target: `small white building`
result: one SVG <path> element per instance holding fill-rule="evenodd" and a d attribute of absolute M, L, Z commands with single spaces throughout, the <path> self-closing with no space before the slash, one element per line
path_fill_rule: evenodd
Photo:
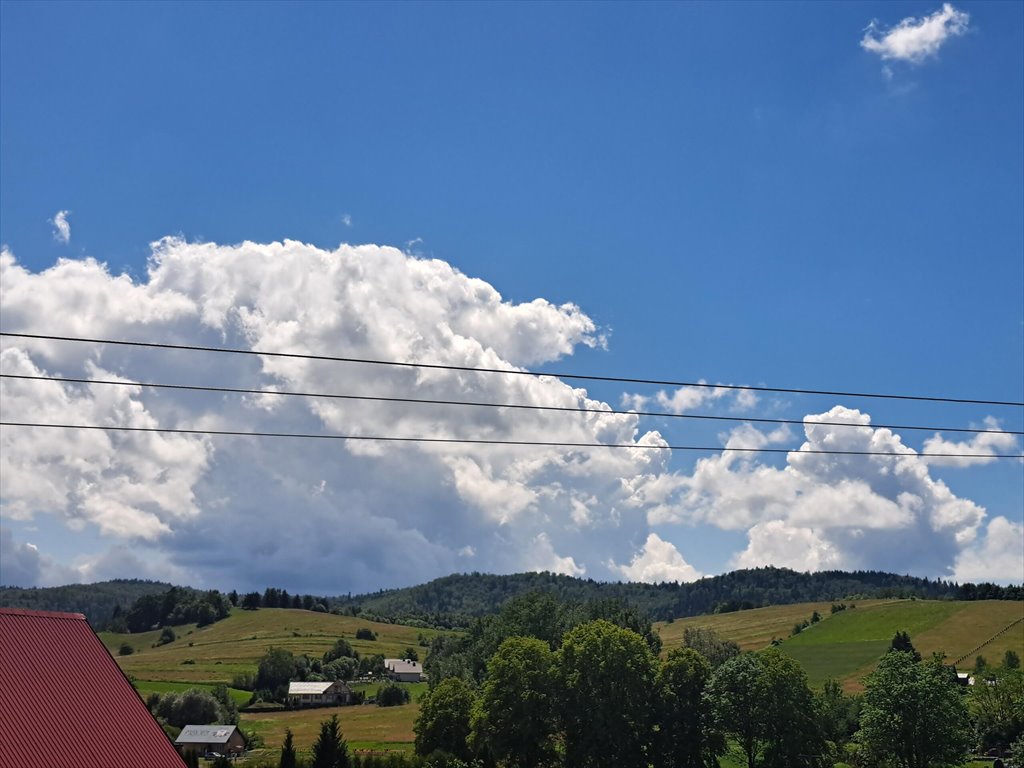
<path fill-rule="evenodd" d="M 239 755 L 244 753 L 246 749 L 245 739 L 241 732 L 233 725 L 186 725 L 180 733 L 175 742 L 183 751 L 195 752 L 201 756 L 208 753 L 213 752 L 224 755 Z"/>
<path fill-rule="evenodd" d="M 398 682 L 420 682 L 423 678 L 422 668 L 418 662 L 405 659 L 389 659 L 385 658 L 384 663 L 387 676 L 392 680 Z"/>
<path fill-rule="evenodd" d="M 343 705 L 351 703 L 353 695 L 351 690 L 344 681 L 326 681 L 310 682 L 294 681 L 289 683 L 288 696 L 287 695 L 289 705 L 298 707 Z"/>

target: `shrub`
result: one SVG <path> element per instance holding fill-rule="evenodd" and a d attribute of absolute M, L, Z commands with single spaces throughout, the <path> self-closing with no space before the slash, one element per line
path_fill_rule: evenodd
<path fill-rule="evenodd" d="M 394 683 L 389 683 L 377 689 L 376 700 L 377 706 L 382 707 L 397 706 L 405 704 L 410 701 L 410 695 L 407 689 Z"/>
<path fill-rule="evenodd" d="M 125 642 L 120 645 L 118 652 L 120 656 L 126 656 L 134 654 L 134 648 L 129 643 Z"/>
<path fill-rule="evenodd" d="M 171 627 L 165 627 L 161 632 L 157 645 L 163 645 L 176 641 L 176 635 L 174 631 Z"/>
<path fill-rule="evenodd" d="M 377 635 L 371 629 L 363 627 L 364 628 L 359 628 L 356 632 L 356 639 L 361 640 L 373 641 L 377 640 Z"/>

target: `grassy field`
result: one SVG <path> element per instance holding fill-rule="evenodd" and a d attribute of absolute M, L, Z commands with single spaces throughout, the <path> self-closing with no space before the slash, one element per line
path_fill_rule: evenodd
<path fill-rule="evenodd" d="M 873 600 L 856 602 L 856 608 L 830 615 L 830 603 L 813 603 L 765 608 L 718 615 L 689 618 L 657 625 L 666 649 L 680 646 L 686 626 L 708 626 L 727 638 L 736 641 L 745 651 L 766 647 L 773 637 L 785 638 L 781 648 L 799 661 L 806 671 L 812 685 L 819 686 L 828 678 L 840 679 L 848 691 L 863 690 L 862 681 L 888 647 L 896 631 L 907 631 L 917 649 L 926 657 L 935 652 L 944 653 L 949 663 L 966 654 L 972 654 L 960 666 L 973 666 L 975 649 L 1013 622 L 1024 617 L 1024 603 L 1009 601 L 973 601 Z M 1008 648 L 1024 656 L 1024 624 L 1020 624 L 976 652 L 997 665 Z M 810 617 L 815 609 L 824 619 L 793 638 L 789 636 L 794 624 Z"/>
<path fill-rule="evenodd" d="M 435 630 L 372 622 L 353 617 L 291 609 L 261 609 L 257 611 L 236 610 L 228 618 L 203 628 L 190 625 L 174 628 L 178 638 L 170 644 L 154 647 L 160 632 L 134 634 L 100 633 L 100 637 L 126 673 L 139 680 L 152 681 L 222 683 L 230 685 L 234 676 L 242 672 L 255 672 L 259 660 L 271 646 L 286 649 L 296 654 L 323 655 L 339 637 L 345 637 L 360 654 L 398 657 L 406 647 L 414 647 L 422 658 L 428 649 L 418 646 L 421 637 L 427 642 L 440 632 Z M 377 634 L 377 641 L 355 640 L 355 633 L 359 628 L 368 628 Z M 129 643 L 136 651 L 131 655 L 117 656 L 121 643 Z"/>
<path fill-rule="evenodd" d="M 709 627 L 722 636 L 738 643 L 743 650 L 759 650 L 767 646 L 773 638 L 788 638 L 795 624 L 809 619 L 815 610 L 823 617 L 829 616 L 832 602 L 819 602 L 777 606 L 727 613 L 684 618 L 669 623 L 659 622 L 654 626 L 662 639 L 665 652 L 682 645 L 685 628 L 698 626 Z M 858 610 L 875 606 L 887 602 L 878 600 L 867 600 L 857 603 Z"/>
<path fill-rule="evenodd" d="M 386 749 L 407 751 L 412 749 L 414 739 L 413 726 L 419 711 L 419 703 L 415 701 L 409 704 L 395 707 L 379 707 L 372 705 L 260 713 L 242 713 L 241 725 L 260 734 L 268 748 L 279 748 L 284 739 L 286 729 L 292 729 L 297 750 L 307 751 L 317 736 L 321 722 L 328 719 L 334 714 L 338 714 L 342 732 L 351 749 Z"/>

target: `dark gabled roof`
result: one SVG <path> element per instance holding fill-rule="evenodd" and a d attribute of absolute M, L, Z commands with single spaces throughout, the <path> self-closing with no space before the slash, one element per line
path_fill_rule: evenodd
<path fill-rule="evenodd" d="M 22 768 L 84 768 L 92 765 L 107 768 L 184 768 L 182 759 L 82 614 L 59 613 L 0 608 L 0 765 Z"/>
<path fill-rule="evenodd" d="M 182 730 L 176 740 L 175 744 L 227 744 L 237 727 L 233 725 L 186 725 Z"/>

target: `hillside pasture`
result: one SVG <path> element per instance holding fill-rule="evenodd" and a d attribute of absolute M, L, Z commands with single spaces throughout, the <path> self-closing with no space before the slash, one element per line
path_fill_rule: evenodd
<path fill-rule="evenodd" d="M 236 674 L 255 671 L 259 660 L 270 647 L 284 648 L 297 655 L 320 656 L 330 648 L 338 638 L 345 637 L 361 655 L 400 656 L 406 647 L 414 647 L 422 660 L 428 649 L 417 644 L 421 636 L 428 642 L 441 631 L 368 621 L 355 617 L 292 609 L 263 608 L 256 611 L 233 610 L 228 618 L 202 628 L 191 625 L 173 628 L 178 638 L 169 644 L 152 647 L 159 636 L 158 631 L 135 634 L 101 633 L 100 637 L 125 672 L 138 680 L 153 681 L 219 683 L 230 684 Z M 377 641 L 357 640 L 355 636 L 359 628 L 367 628 L 377 634 Z M 136 652 L 127 656 L 117 656 L 119 647 L 125 641 L 134 647 Z"/>
<path fill-rule="evenodd" d="M 670 623 L 662 622 L 654 625 L 663 641 L 665 651 L 682 645 L 686 627 L 704 626 L 739 644 L 743 650 L 759 650 L 768 646 L 773 638 L 783 639 L 782 649 L 802 664 L 813 686 L 819 686 L 829 678 L 840 680 L 848 691 L 863 690 L 863 677 L 871 672 L 897 631 L 907 631 L 917 649 L 926 657 L 936 652 L 944 653 L 949 663 L 966 654 L 972 654 L 960 666 L 973 666 L 974 654 L 983 655 L 990 664 L 998 664 L 1007 650 L 1012 649 L 1024 657 L 1024 623 L 1019 624 L 979 650 L 975 650 L 1013 622 L 1024 617 L 1024 603 L 1017 601 L 936 601 L 892 599 L 853 601 L 854 607 L 834 614 L 830 611 L 832 603 L 805 603 L 678 619 Z M 796 636 L 790 637 L 794 625 L 808 619 L 816 609 L 823 619 Z"/>
<path fill-rule="evenodd" d="M 769 645 L 773 638 L 783 639 L 789 637 L 794 625 L 810 618 L 815 610 L 824 618 L 829 618 L 832 602 L 818 602 L 773 606 L 726 613 L 683 618 L 670 623 L 662 622 L 655 624 L 655 629 L 662 638 L 664 652 L 682 646 L 685 629 L 691 627 L 708 627 L 723 637 L 738 643 L 742 650 L 759 650 Z M 857 601 L 858 609 L 886 602 L 878 600 Z"/>
<path fill-rule="evenodd" d="M 845 611 L 815 625 L 784 642 L 781 648 L 802 664 L 812 685 L 819 686 L 830 677 L 843 682 L 846 689 L 852 691 L 862 690 L 864 677 L 874 669 L 878 659 L 888 648 L 896 631 L 907 631 L 916 649 L 926 658 L 933 653 L 943 653 L 949 663 L 983 643 L 1024 614 L 1024 604 L 1010 601 L 959 602 L 945 601 L 897 600 Z M 1006 648 L 1024 651 L 1024 631 L 1019 633 L 1009 632 L 979 652 L 999 653 L 986 657 L 997 664 Z"/>

